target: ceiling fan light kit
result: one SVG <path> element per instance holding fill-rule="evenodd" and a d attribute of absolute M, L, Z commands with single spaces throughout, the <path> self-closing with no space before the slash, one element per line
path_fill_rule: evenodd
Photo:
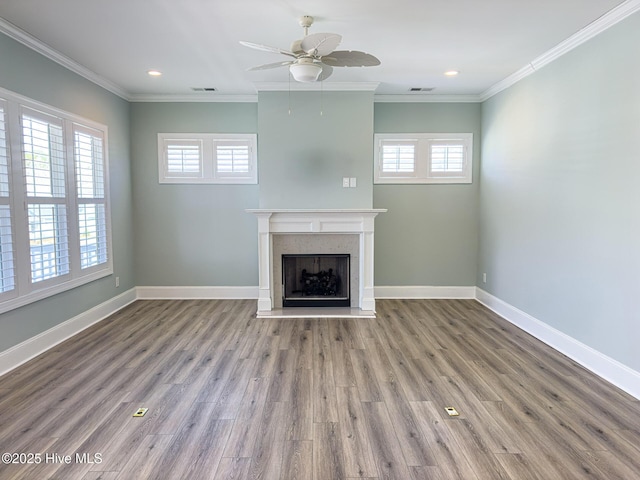
<path fill-rule="evenodd" d="M 252 71 L 276 68 L 288 65 L 290 73 L 296 81 L 308 83 L 325 80 L 331 75 L 334 67 L 355 67 L 376 66 L 381 63 L 375 56 L 359 51 L 335 51 L 342 39 L 340 35 L 332 33 L 322 33 L 308 34 L 308 28 L 313 24 L 313 16 L 304 16 L 299 19 L 299 23 L 304 29 L 305 34 L 304 38 L 292 42 L 291 51 L 264 45 L 241 41 L 242 45 L 258 50 L 282 54 L 293 58 L 293 60 L 272 63 L 251 68 Z"/>
<path fill-rule="evenodd" d="M 290 65 L 289 70 L 294 79 L 299 82 L 303 82 L 308 83 L 317 81 L 319 76 L 322 71 L 322 67 L 312 61 L 307 61 L 303 62 L 301 61 Z M 300 59 L 303 60 L 309 60 L 307 59 Z"/>

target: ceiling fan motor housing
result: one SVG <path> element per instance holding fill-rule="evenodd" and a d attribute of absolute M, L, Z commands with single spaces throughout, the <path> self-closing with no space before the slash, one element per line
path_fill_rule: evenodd
<path fill-rule="evenodd" d="M 301 38 L 300 40 L 296 40 L 291 44 L 290 51 L 295 54 L 303 54 L 305 53 L 301 46 L 302 40 Z"/>
<path fill-rule="evenodd" d="M 313 24 L 314 20 L 313 16 L 306 15 L 299 17 L 299 25 L 304 28 L 308 28 Z"/>

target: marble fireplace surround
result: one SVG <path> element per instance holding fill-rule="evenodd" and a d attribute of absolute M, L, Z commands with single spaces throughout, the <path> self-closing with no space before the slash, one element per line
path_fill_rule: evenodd
<path fill-rule="evenodd" d="M 312 311 L 321 316 L 375 316 L 375 304 L 373 278 L 374 260 L 374 219 L 380 213 L 386 212 L 386 209 L 328 209 L 312 210 L 278 209 L 250 209 L 246 211 L 257 216 L 258 224 L 259 291 L 257 310 L 257 318 L 280 316 L 313 316 Z M 322 253 L 349 253 L 351 257 L 350 279 L 351 295 L 351 309 L 316 307 L 300 307 L 282 308 L 281 256 L 284 253 L 291 254 Z"/>

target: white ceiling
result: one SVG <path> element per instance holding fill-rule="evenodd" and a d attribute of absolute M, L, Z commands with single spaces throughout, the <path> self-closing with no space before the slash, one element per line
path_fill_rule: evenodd
<path fill-rule="evenodd" d="M 65 57 L 125 97 L 199 95 L 192 91 L 192 87 L 214 87 L 218 91 L 209 95 L 255 95 L 257 86 L 266 82 L 287 85 L 289 80 L 287 68 L 248 72 L 249 67 L 289 59 L 281 55 L 253 50 L 239 44 L 240 40 L 273 46 L 288 50 L 292 41 L 304 35 L 297 18 L 307 14 L 315 17 L 310 33 L 325 32 L 340 33 L 343 37 L 340 50 L 363 50 L 381 59 L 381 66 L 361 68 L 336 68 L 323 87 L 329 89 L 332 83 L 376 82 L 376 95 L 408 95 L 410 87 L 431 87 L 433 92 L 411 95 L 480 95 L 595 22 L 613 9 L 617 11 L 636 0 L 431 0 L 47 0 L 3 0 L 0 4 L 0 17 L 4 19 L 1 31 L 29 39 L 31 43 L 44 44 Z M 146 72 L 156 68 L 164 73 L 160 78 L 150 78 Z M 460 71 L 458 77 L 444 77 L 443 72 L 453 69 Z"/>

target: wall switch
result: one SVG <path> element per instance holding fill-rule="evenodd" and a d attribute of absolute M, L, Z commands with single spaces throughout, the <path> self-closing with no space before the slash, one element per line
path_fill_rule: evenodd
<path fill-rule="evenodd" d="M 115 279 L 115 287 L 118 288 L 120 284 L 120 281 L 119 276 L 116 276 Z"/>
<path fill-rule="evenodd" d="M 356 188 L 357 184 L 356 181 L 356 177 L 353 177 L 349 178 L 349 187 L 352 188 Z"/>
<path fill-rule="evenodd" d="M 350 178 L 348 177 L 343 177 L 343 185 L 342 183 L 343 188 L 349 188 L 350 186 Z"/>
<path fill-rule="evenodd" d="M 483 273 L 482 278 L 483 283 L 486 283 L 487 279 L 487 274 L 485 273 Z"/>

